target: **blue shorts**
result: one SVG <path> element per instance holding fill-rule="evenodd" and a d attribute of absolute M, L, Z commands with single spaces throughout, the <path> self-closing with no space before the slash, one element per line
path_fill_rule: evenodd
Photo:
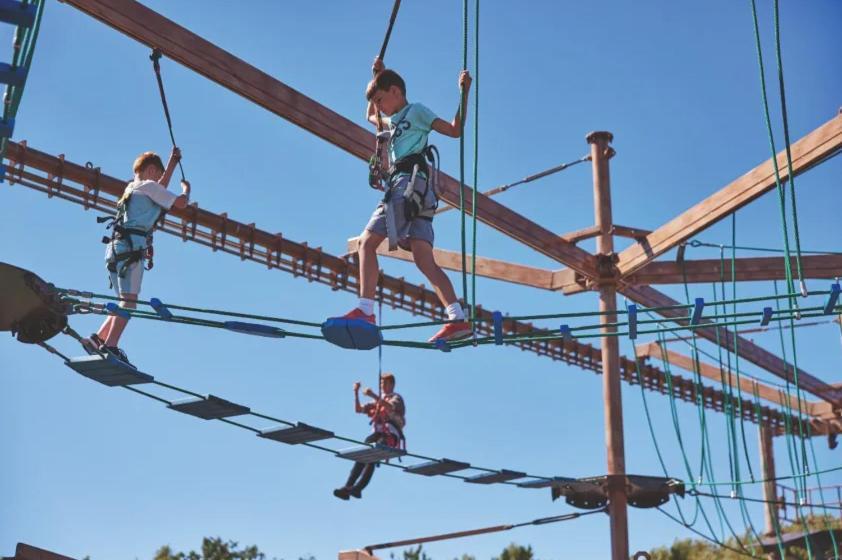
<path fill-rule="evenodd" d="M 404 216 L 404 191 L 410 178 L 409 176 L 403 176 L 398 178 L 391 188 L 392 192 L 391 204 L 393 204 L 399 247 L 409 251 L 409 239 L 416 239 L 425 241 L 432 246 L 434 242 L 434 233 L 431 219 L 417 218 L 408 223 Z M 364 230 L 387 237 L 386 219 L 386 205 L 381 202 L 374 211 Z M 436 197 L 432 187 L 427 190 L 424 202 L 426 208 L 434 208 L 436 204 Z M 423 192 L 427 185 L 427 180 L 420 176 L 416 176 L 415 192 Z"/>

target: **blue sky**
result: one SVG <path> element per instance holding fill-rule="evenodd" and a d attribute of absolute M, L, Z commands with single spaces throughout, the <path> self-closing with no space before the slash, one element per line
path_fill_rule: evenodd
<path fill-rule="evenodd" d="M 185 551 L 211 535 L 257 544 L 271 556 L 331 558 L 339 549 L 419 535 L 525 520 L 572 511 L 543 492 L 471 485 L 380 468 L 363 501 L 340 502 L 331 495 L 351 464 L 317 452 L 263 441 L 224 425 L 178 415 L 127 391 L 106 388 L 74 374 L 53 357 L 6 337 L 0 339 L 0 439 L 3 451 L 0 499 L 0 554 L 10 554 L 18 540 L 74 556 L 98 559 L 148 558 L 164 543 Z M 749 2 L 610 2 L 483 3 L 481 25 L 480 188 L 485 189 L 581 156 L 589 150 L 584 138 L 590 130 L 611 130 L 618 154 L 611 165 L 615 222 L 653 229 L 768 158 Z M 544 474 L 587 476 L 605 473 L 600 376 L 513 349 L 487 347 L 444 355 L 388 348 L 383 356 L 408 404 L 408 445 L 419 453 Z M 203 207 L 339 254 L 364 224 L 378 196 L 366 186 L 366 168 L 359 160 L 168 60 L 162 62 L 167 91 L 194 198 Z M 14 136 L 36 148 L 128 178 L 132 159 L 143 150 L 169 151 L 169 141 L 146 48 L 61 3 L 49 2 Z M 351 384 L 375 384 L 378 366 L 374 352 L 348 352 L 320 342 L 264 339 L 138 320 L 130 324 L 123 344 L 136 365 L 159 379 L 249 405 L 255 410 L 363 438 L 368 425 L 353 413 Z M 392 3 L 381 0 L 367 3 L 251 2 L 148 2 L 151 7 L 354 121 L 364 124 L 363 91 Z M 319 321 L 353 306 L 353 297 L 158 234 L 156 268 L 144 279 L 143 296 L 192 305 L 236 309 Z M 1 260 L 32 270 L 58 285 L 106 292 L 99 227 L 89 211 L 18 186 L 0 186 Z M 782 28 L 791 134 L 800 137 L 836 115 L 842 90 L 840 4 L 831 0 L 782 5 Z M 456 2 L 404 2 L 385 60 L 406 77 L 409 97 L 450 118 L 458 101 L 456 79 L 461 63 L 461 8 Z M 466 552 L 488 559 L 513 540 L 531 544 L 540 558 L 606 558 L 608 518 L 593 516 L 567 523 L 429 546 L 432 557 L 445 560 Z M 592 225 L 591 170 L 580 167 L 504 194 L 498 200 L 559 234 Z M 797 180 L 802 242 L 804 249 L 839 250 L 838 190 L 842 160 L 836 159 Z M 563 296 L 479 279 L 477 300 L 485 307 L 519 314 L 597 309 L 595 295 Z M 637 387 L 623 386 L 627 467 L 631 473 L 660 474 Z M 828 382 L 839 382 L 839 331 L 826 324 L 798 332 L 798 365 Z M 782 239 L 776 198 L 769 195 L 737 213 L 737 243 L 780 248 Z M 630 510 L 631 549 L 649 548 L 690 534 L 654 511 Z M 549 268 L 559 265 L 481 225 L 477 249 L 481 255 Z M 647 394 L 655 429 L 671 475 L 686 479 L 665 396 Z M 695 408 L 676 404 L 691 462 L 699 462 L 699 429 Z M 710 413 L 717 479 L 728 480 L 724 417 Z M 437 246 L 458 250 L 458 215 L 452 212 L 436 222 Z M 768 69 L 774 69 L 771 1 L 758 0 Z M 458 142 L 438 138 L 446 172 L 458 170 Z M 823 469 L 841 464 L 840 455 L 816 439 L 817 460 Z M 727 220 L 698 236 L 716 244 L 731 239 Z M 383 261 L 387 272 L 420 282 L 420 274 L 407 264 Z M 738 295 L 770 294 L 773 287 L 766 283 L 739 286 Z M 747 424 L 749 454 L 757 471 L 756 427 Z M 94 317 L 76 317 L 71 324 L 85 334 L 99 323 Z M 751 335 L 764 347 L 778 352 L 777 334 Z M 779 474 L 789 474 L 783 441 L 777 443 Z M 718 250 L 688 249 L 690 258 L 716 258 Z M 384 323 L 410 320 L 408 313 L 387 310 Z M 690 295 L 710 297 L 711 286 L 696 285 Z M 736 506 L 725 507 L 735 525 L 743 527 Z M 69 339 L 55 342 L 64 351 L 79 353 Z M 762 525 L 762 510 L 751 505 L 753 520 Z M 842 484 L 842 476 L 826 476 L 824 483 Z M 683 298 L 678 285 L 665 291 Z"/>

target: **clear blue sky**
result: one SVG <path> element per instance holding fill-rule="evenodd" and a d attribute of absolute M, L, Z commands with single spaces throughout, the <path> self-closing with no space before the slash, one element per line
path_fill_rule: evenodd
<path fill-rule="evenodd" d="M 331 495 L 351 464 L 318 452 L 264 441 L 232 427 L 179 415 L 127 391 L 106 388 L 76 375 L 38 348 L 25 346 L 0 337 L 0 554 L 11 554 L 17 540 L 94 560 L 148 558 L 164 543 L 186 551 L 208 534 L 258 545 L 271 556 L 332 558 L 338 550 L 406 537 L 518 521 L 572 511 L 545 492 L 473 485 L 380 469 L 363 501 L 340 502 Z M 654 228 L 768 158 L 749 2 L 484 2 L 481 26 L 480 186 L 487 188 L 584 155 L 590 130 L 611 130 L 618 154 L 612 161 L 614 217 L 621 225 Z M 421 453 L 550 475 L 587 476 L 605 473 L 601 376 L 513 349 L 488 348 L 445 354 L 387 349 L 384 358 L 408 404 L 409 447 Z M 166 59 L 162 67 L 185 166 L 200 206 L 339 254 L 363 226 L 378 196 L 366 186 L 366 166 L 340 150 Z M 133 157 L 149 148 L 165 153 L 170 145 L 146 48 L 61 3 L 49 2 L 15 134 L 33 147 L 128 178 Z M 363 438 L 368 425 L 353 413 L 351 384 L 376 382 L 376 355 L 309 341 L 262 339 L 138 320 L 130 325 L 123 343 L 134 363 L 157 378 L 250 405 L 253 409 Z M 153 8 L 354 121 L 364 124 L 363 90 L 392 2 L 149 2 Z M 351 308 L 353 297 L 158 234 L 156 268 L 144 280 L 143 295 L 181 303 L 246 310 L 316 320 Z M 0 185 L 0 259 L 35 271 L 58 285 L 105 292 L 101 232 L 91 212 L 24 188 Z M 831 0 L 783 4 L 782 24 L 791 131 L 795 139 L 832 118 L 842 103 L 841 4 Z M 461 53 L 461 9 L 455 1 L 404 2 L 386 60 L 407 78 L 410 101 L 422 101 L 446 118 L 455 110 Z M 437 560 L 467 552 L 488 559 L 513 540 L 532 544 L 540 558 L 603 558 L 608 556 L 608 518 L 593 515 L 580 521 L 428 546 Z M 499 197 L 500 201 L 558 233 L 589 226 L 593 217 L 590 169 L 582 166 Z M 841 251 L 838 195 L 842 161 L 836 159 L 797 180 L 803 248 Z M 570 298 L 480 279 L 477 297 L 484 307 L 516 313 L 597 309 L 592 293 Z M 660 475 L 637 387 L 623 386 L 628 472 Z M 839 332 L 827 324 L 798 332 L 799 365 L 828 382 L 840 382 Z M 776 199 L 770 194 L 737 214 L 739 244 L 782 247 Z M 690 534 L 654 511 L 630 510 L 631 549 L 649 548 Z M 481 225 L 478 243 L 480 254 L 553 269 L 555 263 Z M 671 474 L 686 479 L 665 397 L 649 393 L 655 428 Z M 724 417 L 711 413 L 716 477 L 728 479 Z M 677 404 L 692 463 L 699 462 L 699 429 L 694 407 Z M 438 247 L 459 249 L 456 212 L 436 221 Z M 758 0 L 769 69 L 774 69 L 770 0 Z M 439 138 L 445 170 L 457 172 L 458 142 Z M 841 465 L 840 455 L 815 441 L 820 466 Z M 699 237 L 717 244 L 731 238 L 727 221 Z M 387 272 L 421 281 L 413 267 L 386 261 Z M 71 324 L 83 334 L 97 327 L 96 317 L 78 317 Z M 746 424 L 751 458 L 757 471 L 756 427 Z M 740 286 L 738 295 L 769 294 L 770 284 Z M 777 352 L 777 334 L 762 334 L 754 340 Z M 788 474 L 785 446 L 777 446 L 780 474 Z M 408 321 L 409 314 L 389 310 L 385 322 Z M 717 250 L 691 249 L 688 256 L 715 258 Z M 711 286 L 697 285 L 690 295 L 710 297 Z M 79 353 L 69 339 L 56 341 L 65 352 Z M 737 508 L 726 507 L 734 525 L 742 527 Z M 761 509 L 750 507 L 754 521 L 762 525 Z M 827 476 L 824 483 L 842 483 L 842 476 Z"/>

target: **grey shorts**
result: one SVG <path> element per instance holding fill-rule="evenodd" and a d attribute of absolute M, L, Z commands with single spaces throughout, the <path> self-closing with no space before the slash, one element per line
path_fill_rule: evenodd
<path fill-rule="evenodd" d="M 410 178 L 408 175 L 399 178 L 391 188 L 392 192 L 391 203 L 394 207 L 395 223 L 399 246 L 405 250 L 409 250 L 409 239 L 416 239 L 428 242 L 432 246 L 434 242 L 434 235 L 432 219 L 416 218 L 408 223 L 404 216 L 404 191 Z M 386 205 L 381 202 L 374 211 L 364 230 L 387 237 L 386 219 Z M 425 208 L 434 208 L 436 204 L 436 197 L 432 187 L 427 190 L 425 201 Z M 418 176 L 414 187 L 416 192 L 423 192 L 427 185 L 425 178 Z"/>
<path fill-rule="evenodd" d="M 143 259 L 132 263 L 123 267 L 124 261 L 118 262 L 116 266 L 117 271 L 113 272 L 108 269 L 114 258 L 114 254 L 111 243 L 109 244 L 106 253 L 106 265 L 109 274 L 111 285 L 118 297 L 125 294 L 134 295 L 139 294 L 144 270 L 144 263 Z"/>

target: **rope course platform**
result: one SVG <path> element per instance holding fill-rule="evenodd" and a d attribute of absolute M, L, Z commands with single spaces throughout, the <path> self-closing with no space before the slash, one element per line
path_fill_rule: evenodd
<path fill-rule="evenodd" d="M 295 422 L 252 411 L 249 407 L 212 395 L 204 395 L 156 380 L 153 376 L 138 371 L 134 366 L 106 354 L 76 358 L 65 358 L 64 363 L 71 369 L 83 376 L 110 387 L 121 387 L 164 404 L 171 410 L 206 420 L 218 420 L 249 431 L 261 438 L 291 445 L 300 445 L 327 452 L 346 460 L 392 466 L 410 474 L 460 479 L 467 483 L 484 485 L 503 484 L 519 488 L 533 489 L 550 488 L 554 496 L 558 493 L 567 497 L 568 503 L 576 507 L 592 509 L 588 496 L 599 494 L 605 477 L 595 477 L 583 479 L 534 475 L 508 469 L 494 469 L 476 466 L 466 462 L 443 458 L 439 459 L 380 444 L 371 444 L 355 439 L 337 435 L 332 431 L 300 422 Z M 659 504 L 667 502 L 670 494 L 684 495 L 683 482 L 672 479 L 661 479 Z M 423 461 L 404 466 L 389 461 L 403 457 Z M 351 448 L 324 447 L 323 442 L 356 444 Z M 175 401 L 162 395 L 161 390 L 188 398 Z M 268 428 L 255 426 L 255 421 L 269 420 L 275 424 Z M 628 483 L 633 487 L 636 481 L 651 478 L 631 476 Z M 51 353 L 61 356 L 59 352 L 49 345 L 42 343 Z M 78 338 L 74 331 L 67 329 L 66 334 Z M 638 507 L 652 507 L 642 500 Z M 159 389 L 157 393 L 149 391 L 154 388 Z M 649 492 L 653 492 L 651 482 Z"/>
<path fill-rule="evenodd" d="M 138 302 L 144 309 L 123 309 L 115 297 L 55 287 L 27 272 L 0 262 L 0 330 L 12 330 L 21 342 L 37 343 L 79 374 L 108 386 L 125 388 L 183 414 L 233 425 L 275 442 L 308 447 L 351 461 L 394 467 L 415 475 L 455 478 L 474 485 L 504 484 L 527 489 L 549 489 L 552 497 L 589 512 L 376 545 L 352 553 L 354 558 L 369 558 L 373 550 L 563 521 L 602 511 L 611 516 L 611 555 L 614 560 L 629 558 L 627 507 L 656 508 L 674 521 L 724 547 L 756 558 L 750 538 L 748 550 L 721 509 L 724 496 L 699 489 L 726 483 L 758 545 L 760 540 L 745 509 L 745 502 L 762 502 L 767 510 L 784 502 L 768 497 L 774 476 L 773 436 L 784 436 L 798 495 L 809 476 L 837 469 L 810 471 L 809 445 L 816 463 L 812 436 L 826 434 L 832 450 L 842 429 L 842 389 L 799 368 L 794 330 L 802 319 L 841 316 L 839 279 L 825 290 L 809 292 L 805 278 L 836 278 L 842 269 L 839 253 L 802 258 L 794 178 L 842 152 L 842 114 L 835 117 L 794 143 L 790 142 L 781 54 L 778 0 L 773 0 L 784 151 L 777 151 L 771 122 L 755 0 L 751 0 L 760 71 L 761 92 L 772 157 L 657 229 L 645 230 L 615 225 L 612 217 L 609 161 L 615 154 L 612 133 L 600 130 L 586 135 L 591 154 L 481 194 L 478 189 L 479 0 L 475 0 L 474 187 L 466 183 L 464 129 L 469 87 L 461 87 L 459 120 L 461 124 L 459 180 L 442 173 L 437 190 L 442 200 L 461 211 L 461 253 L 436 250 L 434 257 L 449 260 L 462 275 L 462 293 L 473 336 L 467 340 L 431 343 L 391 338 L 394 331 L 447 323 L 435 292 L 381 272 L 377 287 L 379 302 L 431 320 L 387 326 L 334 318 L 323 323 L 179 305 L 155 299 Z M 60 332 L 82 340 L 67 324 L 67 315 L 93 313 L 220 329 L 267 338 L 326 340 L 343 348 L 365 350 L 390 346 L 449 352 L 491 345 L 516 347 L 603 374 L 608 475 L 584 478 L 534 476 L 520 470 L 480 468 L 462 460 L 422 456 L 402 449 L 358 441 L 323 428 L 261 414 L 244 405 L 166 384 L 109 354 L 71 359 L 45 342 Z M 69 4 L 153 49 L 152 57 L 171 140 L 176 145 L 158 61 L 164 55 L 365 161 L 376 141 L 370 132 L 136 1 L 63 0 Z M 10 141 L 43 9 L 43 0 L 0 0 L 0 21 L 17 25 L 13 64 L 0 65 L 0 83 L 6 83 L 6 104 L 0 126 L 0 175 L 28 188 L 112 215 L 125 184 L 92 165 L 81 166 Z M 347 292 L 358 293 L 361 282 L 353 256 L 336 256 L 228 217 L 202 209 L 196 203 L 161 216 L 157 229 L 189 241 Z M 595 225 L 560 236 L 492 199 L 493 195 L 587 161 L 593 165 Z M 476 275 L 567 293 L 599 291 L 600 312 L 512 316 L 484 310 L 476 302 Z M 784 250 L 782 258 L 736 259 L 736 211 L 760 197 L 777 190 Z M 651 436 L 665 477 L 627 475 L 625 468 L 621 381 L 639 385 Z M 653 430 L 645 389 L 666 394 L 696 511 L 689 523 L 676 499 L 678 519 L 659 508 L 674 495 L 685 496 L 685 482 L 669 477 Z M 568 268 L 553 272 L 476 257 L 477 220 Z M 730 271 L 720 245 L 720 261 L 685 261 L 686 248 L 707 245 L 690 239 L 728 216 L 732 222 Z M 686 455 L 674 401 L 687 401 L 698 407 L 702 462 L 697 478 Z M 725 413 L 730 481 L 719 484 L 713 470 L 706 408 Z M 737 298 L 736 281 L 785 279 L 787 288 L 773 296 Z M 780 333 L 782 358 L 741 336 L 740 327 L 776 328 Z M 754 477 L 746 443 L 744 420 L 759 424 L 763 479 Z M 764 501 L 742 496 L 737 422 L 752 484 L 763 482 Z M 726 524 L 741 550 L 719 541 L 698 497 L 713 498 L 724 540 Z M 693 354 L 684 356 L 666 348 L 665 333 L 685 333 Z M 741 371 L 740 359 L 781 379 L 776 389 Z M 687 304 L 679 303 L 649 285 L 683 282 Z M 466 224 L 468 214 L 473 218 L 472 291 L 468 298 Z M 697 343 L 703 340 L 717 346 L 719 367 L 701 363 Z M 463 1 L 463 72 L 468 70 L 468 0 Z M 712 282 L 713 298 L 691 297 L 687 284 Z M 382 63 L 401 0 L 396 0 L 379 57 Z M 635 346 L 633 359 L 619 355 L 619 337 L 627 337 Z M 626 248 L 615 253 L 614 236 L 634 239 Z M 594 254 L 576 245 L 592 237 L 597 242 Z M 713 537 L 694 529 L 700 513 Z M 653 260 L 677 248 L 676 263 Z M 671 363 L 693 374 L 689 379 L 672 374 Z M 791 362 L 782 335 L 787 327 L 791 338 Z M 774 546 L 783 555 L 785 544 L 778 529 Z M 638 346 L 639 336 L 656 335 L 659 340 Z M 618 311 L 618 293 L 633 303 Z M 839 555 L 834 532 L 828 531 L 837 559 Z M 726 275 L 730 272 L 731 298 L 726 297 Z M 810 557 L 811 535 L 802 535 Z M 789 228 L 794 230 L 794 250 L 790 251 Z M 661 369 L 646 361 L 660 356 Z M 601 349 L 584 341 L 599 338 Z M 803 393 L 813 394 L 819 401 L 807 401 Z M 395 464 L 405 457 L 411 465 Z"/>
<path fill-rule="evenodd" d="M 358 293 L 358 269 L 352 258 L 334 256 L 319 247 L 313 247 L 258 228 L 254 223 L 244 223 L 228 217 L 227 213 L 214 214 L 192 203 L 187 209 L 170 211 L 158 225 L 161 231 L 209 248 L 261 264 L 268 268 L 289 272 L 294 276 L 352 293 Z M 100 170 L 73 163 L 29 147 L 26 142 L 11 142 L 6 156 L 12 164 L 6 170 L 10 184 L 18 184 L 46 194 L 48 198 L 58 198 L 112 215 L 124 188 L 123 181 L 105 174 Z M 513 340 L 507 344 L 598 373 L 602 373 L 602 355 L 599 348 L 571 337 L 535 337 L 548 332 L 525 320 L 502 317 L 501 330 Z M 446 315 L 434 292 L 400 278 L 381 273 L 378 292 L 385 304 L 439 321 L 445 320 Z M 777 433 L 784 433 L 786 415 L 768 406 L 755 407 L 747 400 L 741 404 L 734 397 L 715 388 L 705 387 L 704 406 L 721 411 L 731 402 L 747 421 L 771 424 Z M 644 363 L 640 376 L 645 388 L 665 394 L 671 392 L 680 400 L 697 403 L 697 392 L 701 390 L 694 380 L 673 374 L 668 381 L 665 371 Z M 492 337 L 494 333 L 494 314 L 477 305 L 475 311 L 477 334 Z M 635 359 L 621 357 L 619 364 L 621 380 L 631 384 L 639 383 Z M 812 431 L 817 435 L 826 434 L 831 427 L 818 421 Z M 670 300 L 666 308 L 678 303 Z"/>

